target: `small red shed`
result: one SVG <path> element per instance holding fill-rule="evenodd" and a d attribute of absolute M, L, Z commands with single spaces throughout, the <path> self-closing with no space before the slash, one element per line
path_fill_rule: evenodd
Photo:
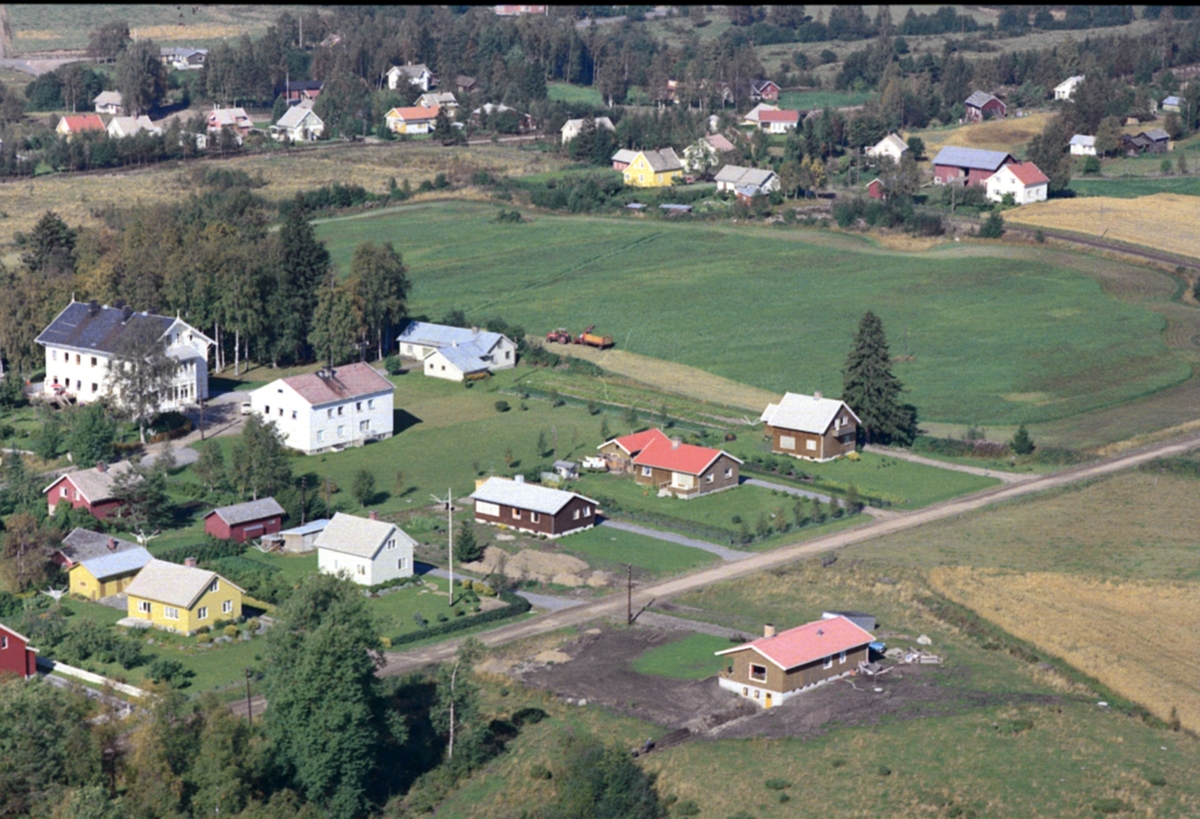
<path fill-rule="evenodd" d="M 0 675 L 7 674 L 15 674 L 27 679 L 36 674 L 36 658 L 37 650 L 28 647 L 28 638 L 0 623 Z"/>
<path fill-rule="evenodd" d="M 205 529 L 206 533 L 220 540 L 233 540 L 240 543 L 252 539 L 279 532 L 282 527 L 282 521 L 285 511 L 272 496 L 258 500 L 215 509 L 205 516 Z"/>
<path fill-rule="evenodd" d="M 884 187 L 882 182 L 878 177 L 867 184 L 866 191 L 869 197 L 874 199 L 881 200 L 884 198 Z"/>
<path fill-rule="evenodd" d="M 115 498 L 115 479 L 133 467 L 128 461 L 109 466 L 101 462 L 94 467 L 62 475 L 42 491 L 47 498 L 49 514 L 53 515 L 58 505 L 63 502 L 71 503 L 72 508 L 86 508 L 95 518 L 102 520 L 114 514 L 121 505 L 121 501 Z"/>

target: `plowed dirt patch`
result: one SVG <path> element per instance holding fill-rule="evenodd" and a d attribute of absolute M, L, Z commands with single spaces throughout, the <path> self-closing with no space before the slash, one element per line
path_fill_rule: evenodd
<path fill-rule="evenodd" d="M 1196 673 L 1196 635 L 1200 633 L 1200 584 L 1167 582 L 1111 582 L 1053 573 L 1014 573 L 958 567 L 938 567 L 929 572 L 932 586 L 953 600 L 972 609 L 1018 637 L 1066 661 L 1167 721 L 1174 709 L 1183 727 L 1200 731 L 1200 681 Z"/>

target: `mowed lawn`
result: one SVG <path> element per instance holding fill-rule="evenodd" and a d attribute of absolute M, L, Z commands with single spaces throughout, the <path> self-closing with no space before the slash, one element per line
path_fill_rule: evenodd
<path fill-rule="evenodd" d="M 348 270 L 352 249 L 362 241 L 393 241 L 404 256 L 413 283 L 410 312 L 438 318 L 456 307 L 475 320 L 499 315 L 535 334 L 563 325 L 578 331 L 590 325 L 614 337 L 619 348 L 696 367 L 773 392 L 819 390 L 835 395 L 841 392 L 841 372 L 857 322 L 868 309 L 881 315 L 895 355 L 906 356 L 894 366 L 922 420 L 996 425 L 1049 420 L 1125 401 L 1187 379 L 1188 363 L 1166 349 L 1163 318 L 1145 307 L 1107 296 L 1094 278 L 1053 263 L 1053 251 L 956 245 L 921 253 L 890 252 L 852 238 L 840 239 L 818 231 L 749 229 L 653 219 L 535 216 L 530 224 L 497 224 L 495 206 L 453 202 L 319 225 L 318 232 L 343 270 Z"/>
<path fill-rule="evenodd" d="M 702 550 L 607 527 L 598 527 L 558 540 L 558 549 L 578 556 L 594 568 L 615 570 L 630 564 L 644 575 L 657 575 L 681 573 L 715 561 L 715 556 Z"/>
<path fill-rule="evenodd" d="M 686 637 L 649 650 L 634 660 L 631 665 L 634 670 L 640 673 L 679 679 L 704 679 L 717 673 L 723 665 L 723 660 L 714 653 L 738 645 L 727 639 L 696 632 Z"/>
<path fill-rule="evenodd" d="M 1200 176 L 1165 176 L 1141 178 L 1074 178 L 1070 184 L 1070 189 L 1080 196 L 1101 196 L 1117 198 L 1134 198 L 1161 193 L 1170 193 L 1195 196 L 1200 196 Z"/>

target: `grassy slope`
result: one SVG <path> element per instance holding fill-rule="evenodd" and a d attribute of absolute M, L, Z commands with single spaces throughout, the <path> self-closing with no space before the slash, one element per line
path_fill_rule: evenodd
<path fill-rule="evenodd" d="M 1170 193 L 1200 196 L 1200 177 L 1190 176 L 1184 177 L 1169 177 L 1128 178 L 1106 179 L 1085 177 L 1073 179 L 1070 185 L 1071 190 L 1082 196 L 1102 196 L 1118 198 L 1134 198 L 1160 193 Z"/>
<path fill-rule="evenodd" d="M 801 92 L 784 92 L 780 94 L 779 107 L 791 110 L 808 110 L 828 107 L 832 108 L 862 105 L 875 95 L 871 92 L 864 92 L 821 90 Z"/>
<path fill-rule="evenodd" d="M 622 571 L 628 563 L 646 575 L 674 574 L 698 568 L 714 561 L 716 557 L 704 551 L 643 536 L 604 527 L 585 531 L 559 541 L 557 550 L 577 555 L 595 568 Z"/>
<path fill-rule="evenodd" d="M 552 101 L 575 102 L 581 102 L 600 107 L 603 103 L 600 93 L 596 88 L 559 82 L 547 83 L 547 96 Z"/>
<path fill-rule="evenodd" d="M 733 643 L 728 639 L 701 633 L 695 633 L 686 637 L 649 650 L 631 663 L 632 668 L 639 673 L 655 675 L 678 679 L 704 679 L 717 672 L 723 666 L 723 661 L 715 656 L 715 652 L 729 648 Z"/>
<path fill-rule="evenodd" d="M 412 212 L 321 225 L 319 232 L 344 270 L 356 243 L 399 238 L 413 281 L 412 311 L 437 316 L 457 306 L 475 318 L 499 314 L 537 333 L 558 326 L 584 327 L 594 323 L 624 349 L 694 365 L 765 389 L 840 392 L 840 371 L 855 324 L 867 308 L 879 312 L 895 349 L 916 357 L 895 367 L 925 419 L 996 424 L 1054 418 L 1125 400 L 1187 378 L 1187 366 L 1163 350 L 1161 317 L 1105 296 L 1096 282 L 1021 249 L 965 247 L 918 253 L 891 253 L 847 241 L 830 248 L 819 233 L 750 231 L 654 220 L 539 217 L 530 225 L 495 224 L 493 207 L 464 203 L 449 203 Z"/>

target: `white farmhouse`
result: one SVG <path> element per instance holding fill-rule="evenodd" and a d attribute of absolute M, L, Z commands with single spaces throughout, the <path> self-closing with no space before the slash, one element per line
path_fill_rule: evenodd
<path fill-rule="evenodd" d="M 714 177 L 718 192 L 736 192 L 739 188 L 750 189 L 750 194 L 759 193 L 766 195 L 781 188 L 778 177 L 773 171 L 766 169 L 760 169 L 734 165 L 725 165 Z"/>
<path fill-rule="evenodd" d="M 1084 79 L 1084 75 L 1077 75 L 1068 78 L 1054 88 L 1054 96 L 1055 100 L 1071 100 L 1076 88 Z"/>
<path fill-rule="evenodd" d="M 320 572 L 333 575 L 342 574 L 360 585 L 373 586 L 395 579 L 410 577 L 414 574 L 413 553 L 416 541 L 394 524 L 379 520 L 377 512 L 371 512 L 369 519 L 337 512 L 315 541 L 318 553 L 318 567 Z"/>
<path fill-rule="evenodd" d="M 392 66 L 385 74 L 389 89 L 394 90 L 401 86 L 401 82 L 406 82 L 411 86 L 417 86 L 424 92 L 429 92 L 437 83 L 436 75 L 424 64 L 414 64 L 410 61 L 405 66 Z"/>
<path fill-rule="evenodd" d="M 424 375 L 457 381 L 478 377 L 496 370 L 513 368 L 516 362 L 516 344 L 503 334 L 472 328 L 461 328 L 412 320 L 397 339 L 402 357 L 421 362 Z"/>
<path fill-rule="evenodd" d="M 275 124 L 270 126 L 270 135 L 278 141 L 306 142 L 317 140 L 323 136 L 325 126 L 323 121 L 312 109 L 312 102 L 304 101 L 299 104 L 288 109 Z"/>
<path fill-rule="evenodd" d="M 208 398 L 207 355 L 214 341 L 181 319 L 133 311 L 129 306 L 119 307 L 72 301 L 35 340 L 45 348 L 45 391 L 48 395 L 72 398 L 79 403 L 89 403 L 110 395 L 109 362 L 116 358 L 126 331 L 136 324 L 151 322 L 165 341 L 167 354 L 178 361 L 180 366 L 168 395 L 161 405 L 163 411 L 182 408 Z"/>
<path fill-rule="evenodd" d="M 585 119 L 583 118 L 567 120 L 560 129 L 561 143 L 564 145 L 570 142 L 581 132 Z M 615 128 L 610 118 L 606 116 L 601 116 L 593 119 L 596 130 L 604 129 L 613 132 Z"/>
<path fill-rule="evenodd" d="M 1049 179 L 1033 162 L 1008 162 L 986 180 L 987 198 L 992 201 L 1001 202 L 1006 194 L 1012 194 L 1017 205 L 1023 205 L 1046 200 L 1047 196 Z"/>
<path fill-rule="evenodd" d="M 118 139 L 135 136 L 139 133 L 145 132 L 153 136 L 162 136 L 162 129 L 154 125 L 147 115 L 142 115 L 137 117 L 127 116 L 116 116 L 111 119 L 107 127 L 107 133 L 111 139 Z"/>
<path fill-rule="evenodd" d="M 393 432 L 393 384 L 367 364 L 358 363 L 277 380 L 250 393 L 251 411 L 274 423 L 283 434 L 287 446 L 309 454 L 341 450 L 348 446 L 360 446 L 368 442 L 390 438 Z"/>
<path fill-rule="evenodd" d="M 1078 156 L 1097 156 L 1097 151 L 1095 144 L 1095 137 L 1089 135 L 1075 134 L 1070 141 L 1069 146 L 1071 155 Z"/>
<path fill-rule="evenodd" d="M 896 133 L 890 133 L 877 144 L 865 150 L 867 157 L 877 158 L 886 156 L 891 158 L 898 165 L 903 155 L 908 149 L 907 145 Z"/>

